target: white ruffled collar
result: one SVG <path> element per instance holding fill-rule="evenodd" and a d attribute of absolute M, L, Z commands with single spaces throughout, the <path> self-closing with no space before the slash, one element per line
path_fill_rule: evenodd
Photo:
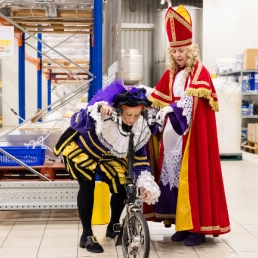
<path fill-rule="evenodd" d="M 90 112 L 90 116 L 96 121 L 95 126 L 96 134 L 98 138 L 103 145 L 110 150 L 111 154 L 121 158 L 127 157 L 127 155 L 129 140 L 128 132 L 122 130 L 123 136 L 120 132 L 116 122 L 110 119 L 109 120 L 110 116 L 102 115 L 97 111 L 99 105 L 106 103 L 107 102 L 96 102 L 92 107 L 88 109 Z M 134 138 L 134 146 L 136 151 L 143 147 L 148 141 L 151 133 L 146 121 L 140 116 L 136 123 L 133 125 L 132 130 L 135 133 Z M 139 132 L 142 132 L 139 136 Z"/>

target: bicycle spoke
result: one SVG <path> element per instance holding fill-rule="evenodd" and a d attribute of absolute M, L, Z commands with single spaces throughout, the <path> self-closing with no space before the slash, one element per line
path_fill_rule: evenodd
<path fill-rule="evenodd" d="M 150 245 L 149 231 L 146 219 L 144 217 L 141 212 L 135 212 L 129 219 L 127 218 L 125 225 L 123 239 L 123 249 L 124 257 L 144 258 L 148 258 Z"/>

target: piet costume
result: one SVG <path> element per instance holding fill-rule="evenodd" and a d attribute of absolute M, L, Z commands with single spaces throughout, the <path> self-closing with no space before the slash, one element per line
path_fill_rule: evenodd
<path fill-rule="evenodd" d="M 209 72 L 201 63 L 196 63 L 189 77 L 185 77 L 184 67 L 180 68 L 173 74 L 168 70 L 164 73 L 150 97 L 153 107 L 159 110 L 170 105 L 173 111 L 166 116 L 165 124 L 159 146 L 151 138 L 149 151 L 152 163 L 156 165 L 155 177 L 160 187 L 161 193 L 159 200 L 153 207 L 145 207 L 145 215 L 147 219 L 157 221 L 164 221 L 165 226 L 169 226 L 174 222 L 176 226 L 176 231 L 189 231 L 217 236 L 230 231 L 230 226 L 221 168 L 216 127 L 215 112 L 219 110 L 217 96 Z M 187 46 L 192 44 L 191 17 L 182 5 L 176 11 L 170 7 L 166 14 L 166 26 L 170 47 Z"/>
<path fill-rule="evenodd" d="M 94 180 L 97 174 L 100 179 L 108 184 L 110 189 L 111 193 L 117 193 L 120 186 L 125 184 L 127 172 L 127 155 L 129 138 L 128 131 L 132 130 L 135 134 L 134 138 L 135 152 L 133 168 L 135 177 L 138 178 L 137 183 L 139 187 L 143 187 L 152 192 L 152 197 L 148 203 L 155 203 L 160 192 L 150 172 L 150 165 L 147 158 L 145 146 L 151 134 L 150 130 L 143 116 L 140 116 L 136 123 L 131 127 L 126 126 L 118 127 L 117 118 L 103 115 L 99 111 L 99 107 L 104 104 L 108 104 L 118 109 L 121 105 L 125 105 L 133 107 L 140 105 L 147 107 L 152 103 L 147 99 L 144 88 L 133 88 L 127 91 L 120 81 L 115 81 L 104 89 L 99 91 L 88 104 L 87 107 L 74 114 L 71 118 L 71 125 L 61 137 L 54 149 L 54 153 L 58 156 L 62 153 L 66 167 L 72 179 L 76 179 L 83 176 L 86 180 Z"/>

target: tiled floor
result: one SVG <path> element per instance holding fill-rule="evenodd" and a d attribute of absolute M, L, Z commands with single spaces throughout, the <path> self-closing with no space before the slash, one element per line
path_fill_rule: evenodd
<path fill-rule="evenodd" d="M 174 233 L 174 228 L 164 228 L 161 223 L 149 223 L 151 239 L 151 245 L 150 258 L 165 257 L 177 258 L 179 257 L 192 258 L 196 257 L 221 258 L 234 258 L 238 257 L 249 258 L 254 258 L 258 257 L 258 154 L 243 153 L 243 160 L 226 161 L 222 161 L 223 173 L 232 229 L 230 233 L 217 238 L 207 236 L 205 244 L 195 247 L 187 247 L 180 243 L 171 242 L 170 237 Z M 121 247 L 116 248 L 112 239 L 108 239 L 104 236 L 107 225 L 94 225 L 94 233 L 106 251 L 101 254 L 92 254 L 78 247 L 78 242 L 81 232 L 81 228 L 76 210 L 32 210 L 26 211 L 22 211 L 0 211 L 0 258 L 63 258 L 92 257 L 102 257 L 111 258 L 122 257 Z"/>

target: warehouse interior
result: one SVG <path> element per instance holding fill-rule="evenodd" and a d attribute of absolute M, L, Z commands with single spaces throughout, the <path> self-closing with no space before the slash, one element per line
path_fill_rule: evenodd
<path fill-rule="evenodd" d="M 258 196 L 257 186 L 258 122 L 258 95 L 255 80 L 258 52 L 258 39 L 254 38 L 246 27 L 240 26 L 236 29 L 228 26 L 234 24 L 239 16 L 242 1 L 218 1 L 216 6 L 212 0 L 39 0 L 0 0 L 0 44 L 7 52 L 0 54 L 0 114 L 1 118 L 0 139 L 0 258 L 14 257 L 59 258 L 96 257 L 95 255 L 77 247 L 82 228 L 78 217 L 76 199 L 78 185 L 76 181 L 70 180 L 61 158 L 53 155 L 53 148 L 61 134 L 69 127 L 71 114 L 86 107 L 87 103 L 99 89 L 104 88 L 115 79 L 122 79 L 126 85 L 144 86 L 149 93 L 166 69 L 167 39 L 164 24 L 164 16 L 168 6 L 185 5 L 192 17 L 194 42 L 198 44 L 203 62 L 211 72 L 220 103 L 220 111 L 216 114 L 222 167 L 232 229 L 230 233 L 216 238 L 208 237 L 204 245 L 197 247 L 187 247 L 179 243 L 172 243 L 170 238 L 175 228 L 166 228 L 160 223 L 148 222 L 150 230 L 151 244 L 150 257 L 216 257 L 221 256 L 227 258 L 240 257 L 247 258 L 258 257 L 258 209 L 255 204 Z M 120 246 L 115 246 L 114 240 L 105 238 L 106 225 L 109 219 L 109 203 L 100 181 L 97 190 L 99 206 L 94 206 L 94 231 L 106 251 L 98 257 L 124 257 Z M 258 5 L 254 0 L 242 9 L 243 16 L 247 17 Z M 255 15 L 251 15 L 246 21 L 255 24 L 256 20 Z M 246 79 L 249 86 L 245 92 L 242 87 Z M 25 151 L 33 147 L 33 151 L 30 155 Z M 211 14 L 218 15 L 217 22 Z M 253 75 L 253 89 L 250 83 Z"/>

